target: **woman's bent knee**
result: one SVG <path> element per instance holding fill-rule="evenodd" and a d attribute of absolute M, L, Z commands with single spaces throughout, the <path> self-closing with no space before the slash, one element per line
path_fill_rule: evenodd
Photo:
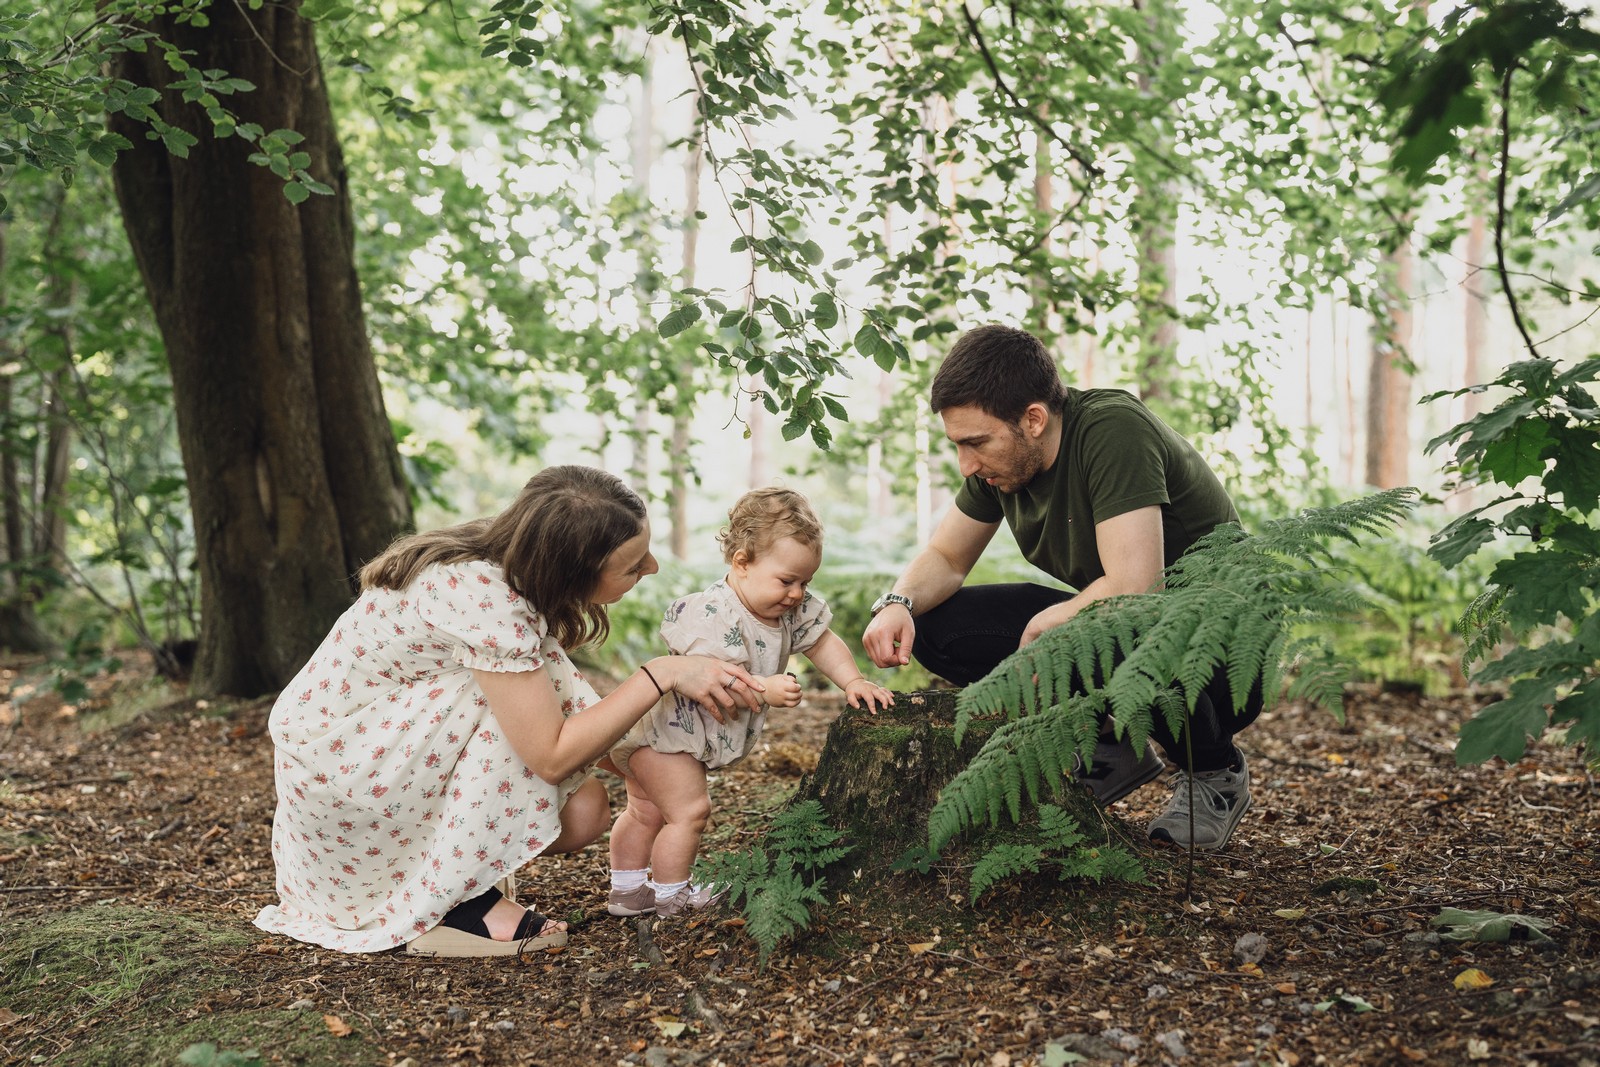
<path fill-rule="evenodd" d="M 597 780 L 590 779 L 569 797 L 561 812 L 562 832 L 548 850 L 554 852 L 569 852 L 578 850 L 594 842 L 610 828 L 611 818 L 609 799 L 605 789 Z"/>

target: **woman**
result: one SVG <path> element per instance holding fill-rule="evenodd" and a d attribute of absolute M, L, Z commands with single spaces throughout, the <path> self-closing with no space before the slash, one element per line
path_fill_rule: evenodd
<path fill-rule="evenodd" d="M 761 685 L 742 668 L 703 656 L 658 656 L 600 700 L 571 662 L 566 650 L 604 640 L 609 628 L 605 608 L 658 568 L 649 548 L 649 525 L 640 498 L 611 474 L 577 465 L 541 471 L 501 515 L 402 538 L 360 571 L 362 593 L 276 702 L 271 717 L 278 799 L 272 840 L 280 902 L 257 915 L 257 927 L 345 952 L 381 951 L 406 943 L 411 953 L 458 956 L 504 955 L 566 943 L 565 925 L 519 907 L 494 886 L 536 855 L 577 850 L 606 832 L 611 818 L 606 791 L 588 775 L 590 767 L 669 690 L 717 709 L 758 708 Z"/>

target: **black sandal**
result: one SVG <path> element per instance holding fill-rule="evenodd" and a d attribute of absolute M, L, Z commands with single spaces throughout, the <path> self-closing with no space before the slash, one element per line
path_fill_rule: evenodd
<path fill-rule="evenodd" d="M 551 919 L 531 910 L 525 912 L 512 939 L 501 942 L 492 938 L 484 921 L 487 914 L 504 896 L 498 888 L 493 887 L 478 896 L 465 900 L 449 910 L 438 925 L 407 944 L 408 954 L 457 957 L 477 957 L 521 954 L 536 949 L 558 947 L 567 944 L 567 931 L 563 929 L 545 930 Z"/>

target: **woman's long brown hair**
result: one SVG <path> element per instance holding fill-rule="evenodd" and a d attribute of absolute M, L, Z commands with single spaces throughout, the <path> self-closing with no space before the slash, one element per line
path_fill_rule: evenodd
<path fill-rule="evenodd" d="M 402 537 L 360 570 L 361 588 L 403 589 L 430 565 L 480 560 L 500 565 L 511 587 L 545 618 L 550 634 L 564 650 L 603 641 L 610 631 L 606 607 L 590 602 L 609 555 L 644 529 L 646 514 L 641 498 L 613 474 L 590 467 L 566 465 L 548 468 L 531 478 L 511 505 L 494 517 Z"/>

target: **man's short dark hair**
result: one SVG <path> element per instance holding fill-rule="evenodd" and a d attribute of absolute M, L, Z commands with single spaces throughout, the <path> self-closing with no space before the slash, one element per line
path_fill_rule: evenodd
<path fill-rule="evenodd" d="M 1017 423 L 1030 403 L 1042 403 L 1053 412 L 1062 408 L 1067 394 L 1056 365 L 1041 341 L 1026 331 L 993 323 L 971 330 L 957 340 L 943 360 L 933 380 L 930 396 L 933 413 L 952 407 L 973 406 L 1006 423 Z"/>

